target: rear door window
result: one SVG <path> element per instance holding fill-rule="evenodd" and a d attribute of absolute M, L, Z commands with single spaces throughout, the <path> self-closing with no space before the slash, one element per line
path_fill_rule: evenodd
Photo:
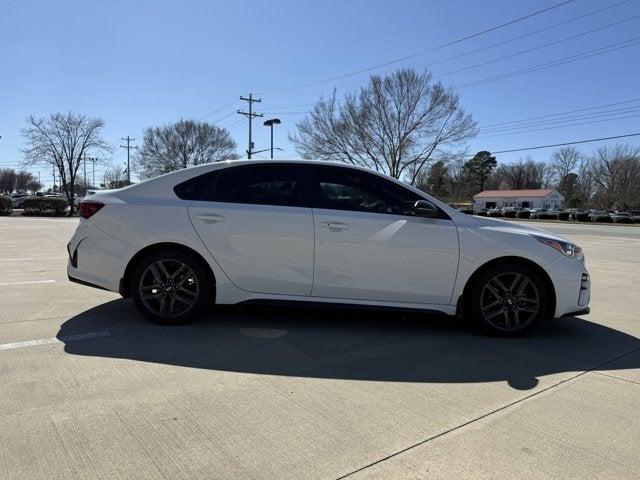
<path fill-rule="evenodd" d="M 204 196 L 203 200 L 221 202 L 263 205 L 296 206 L 301 206 L 299 171 L 298 166 L 286 164 L 271 164 L 269 165 L 257 165 L 241 166 L 224 169 L 219 172 L 212 187 Z"/>

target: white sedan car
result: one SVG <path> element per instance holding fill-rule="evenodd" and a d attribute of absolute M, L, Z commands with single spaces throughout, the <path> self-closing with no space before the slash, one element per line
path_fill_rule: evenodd
<path fill-rule="evenodd" d="M 588 313 L 590 282 L 580 247 L 554 234 L 522 224 L 465 215 L 418 190 L 378 173 L 348 165 L 306 161 L 252 161 L 242 160 L 203 165 L 168 174 L 122 189 L 96 194 L 80 203 L 81 222 L 68 246 L 68 277 L 72 281 L 109 290 L 131 298 L 141 314 L 161 324 L 180 324 L 192 318 L 208 304 L 317 302 L 415 309 L 469 317 L 488 333 L 514 337 L 527 331 L 540 319 Z"/>

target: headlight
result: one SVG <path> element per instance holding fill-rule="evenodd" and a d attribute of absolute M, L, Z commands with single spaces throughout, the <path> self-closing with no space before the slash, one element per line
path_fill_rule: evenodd
<path fill-rule="evenodd" d="M 574 258 L 578 260 L 583 260 L 584 256 L 581 248 L 571 243 L 533 235 L 539 242 L 544 244 L 553 248 L 559 252 L 567 256 Z"/>

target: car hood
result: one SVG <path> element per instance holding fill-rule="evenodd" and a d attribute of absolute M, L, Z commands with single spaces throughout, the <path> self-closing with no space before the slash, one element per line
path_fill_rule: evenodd
<path fill-rule="evenodd" d="M 536 235 L 561 241 L 572 243 L 565 238 L 550 231 L 535 227 L 516 221 L 507 221 L 498 219 L 483 217 L 474 217 L 478 226 L 477 228 L 506 233 L 521 235 Z"/>

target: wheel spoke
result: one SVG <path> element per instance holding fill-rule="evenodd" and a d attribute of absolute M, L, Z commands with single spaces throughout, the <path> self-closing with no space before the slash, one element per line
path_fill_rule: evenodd
<path fill-rule="evenodd" d="M 508 310 L 504 310 L 503 314 L 504 312 L 505 325 L 507 328 L 511 328 L 511 322 L 509 318 L 509 312 Z"/>
<path fill-rule="evenodd" d="M 161 271 L 164 276 L 165 280 L 167 280 L 171 278 L 171 276 L 168 272 L 164 264 L 164 261 L 160 261 L 156 262 L 157 265 L 159 270 Z"/>
<path fill-rule="evenodd" d="M 538 310 L 537 304 L 535 307 L 521 306 L 518 307 L 518 310 L 522 312 L 532 313 L 536 313 Z"/>
<path fill-rule="evenodd" d="M 161 283 L 165 280 L 163 280 L 159 271 L 156 265 L 157 264 L 151 264 L 149 268 L 154 278 L 157 283 Z"/>
<path fill-rule="evenodd" d="M 181 287 L 177 289 L 177 292 L 184 293 L 189 297 L 194 299 L 197 297 L 197 293 L 187 289 L 183 287 Z"/>
<path fill-rule="evenodd" d="M 488 282 L 487 281 L 486 287 L 492 294 L 496 299 L 501 300 L 502 300 L 503 297 L 496 289 L 491 283 L 493 280 L 492 280 Z"/>
<path fill-rule="evenodd" d="M 158 292 L 144 293 L 143 294 L 142 292 L 141 297 L 143 300 L 155 299 L 163 295 L 164 294 L 160 291 L 156 291 Z"/>
<path fill-rule="evenodd" d="M 516 309 L 517 310 L 513 310 L 513 314 L 515 326 L 515 328 L 518 328 L 520 325 L 519 315 L 519 311 Z"/>
<path fill-rule="evenodd" d="M 169 305 L 168 312 L 169 315 L 173 315 L 175 306 L 175 302 L 176 298 L 175 296 L 171 296 Z"/>
<path fill-rule="evenodd" d="M 524 297 L 521 297 L 520 296 L 519 301 L 529 303 L 538 304 L 538 299 Z"/>
<path fill-rule="evenodd" d="M 521 281 L 520 285 L 517 290 L 516 295 L 519 296 L 523 294 L 525 290 L 529 283 L 529 279 L 526 277 L 522 277 L 522 281 Z"/>
<path fill-rule="evenodd" d="M 520 274 L 515 274 L 514 279 L 510 287 L 510 291 L 513 292 L 517 289 L 516 288 L 522 277 L 522 275 Z"/>
<path fill-rule="evenodd" d="M 166 315 L 166 298 L 164 295 L 160 298 L 159 313 L 162 315 Z"/>
<path fill-rule="evenodd" d="M 158 284 L 154 284 L 150 285 L 142 286 L 141 285 L 140 290 L 143 291 L 156 289 L 160 289 L 162 287 Z"/>
<path fill-rule="evenodd" d="M 488 320 L 497 316 L 504 312 L 502 307 L 495 309 L 490 313 L 485 313 L 485 318 Z"/>
<path fill-rule="evenodd" d="M 174 280 L 179 280 L 180 276 L 184 273 L 191 273 L 190 269 L 184 264 L 181 264 L 181 265 L 172 276 L 173 281 Z M 185 279 L 187 275 L 186 274 Z"/>
<path fill-rule="evenodd" d="M 497 305 L 501 305 L 502 303 L 502 301 L 501 300 L 497 300 L 485 306 L 481 309 L 483 312 L 488 310 L 496 306 Z"/>
<path fill-rule="evenodd" d="M 185 304 L 190 306 L 194 304 L 195 300 L 194 298 L 190 298 L 181 296 L 180 294 L 176 294 L 175 299 Z"/>

